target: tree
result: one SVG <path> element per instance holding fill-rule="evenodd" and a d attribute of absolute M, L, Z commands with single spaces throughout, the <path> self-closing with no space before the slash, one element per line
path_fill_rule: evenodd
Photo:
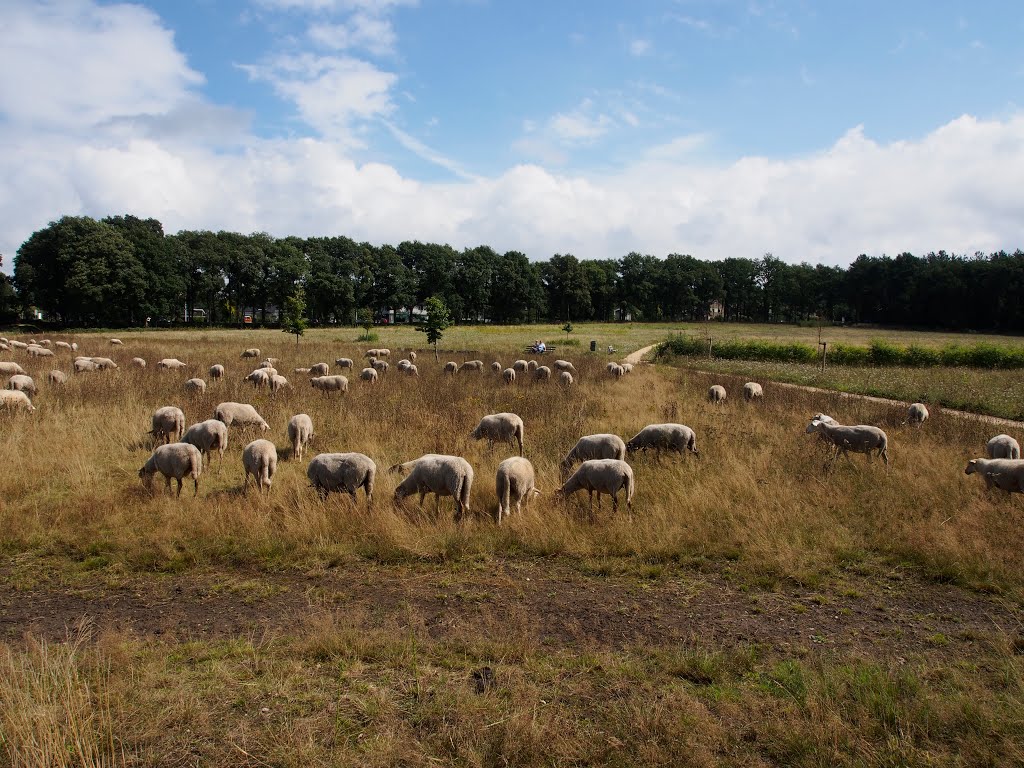
<path fill-rule="evenodd" d="M 571 322 L 567 322 L 566 324 L 562 326 L 561 330 L 567 334 L 567 340 L 568 342 L 569 334 L 573 333 L 574 328 Z"/>
<path fill-rule="evenodd" d="M 300 287 L 296 287 L 292 294 L 285 299 L 282 317 L 282 332 L 295 334 L 297 347 L 300 337 L 308 326 L 305 316 L 306 303 L 304 290 Z"/>
<path fill-rule="evenodd" d="M 374 317 L 372 308 L 365 307 L 359 311 L 360 324 L 364 330 L 363 340 L 370 341 L 370 331 L 373 325 Z"/>
<path fill-rule="evenodd" d="M 435 360 L 439 361 L 437 346 L 438 342 L 443 338 L 444 332 L 451 324 L 451 315 L 445 303 L 439 297 L 433 296 L 426 299 L 425 306 L 427 315 L 425 324 L 415 330 L 426 333 L 428 343 L 433 346 L 435 354 Z"/>

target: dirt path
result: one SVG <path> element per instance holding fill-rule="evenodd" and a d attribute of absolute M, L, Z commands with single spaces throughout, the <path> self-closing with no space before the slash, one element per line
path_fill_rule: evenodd
<path fill-rule="evenodd" d="M 772 386 L 790 389 L 809 393 L 836 396 L 846 399 L 853 399 L 871 402 L 901 408 L 908 408 L 910 403 L 902 401 L 874 396 L 864 395 L 782 382 L 772 380 Z M 1024 422 L 957 410 L 953 409 L 943 408 L 942 413 L 946 415 L 970 419 L 1001 427 L 1006 427 L 1019 430 L 1024 430 Z M 624 361 L 635 365 L 641 363 L 643 356 L 658 345 L 650 345 L 630 354 Z M 689 370 L 706 375 L 713 376 L 714 372 L 707 371 L 697 368 L 687 366 Z"/>

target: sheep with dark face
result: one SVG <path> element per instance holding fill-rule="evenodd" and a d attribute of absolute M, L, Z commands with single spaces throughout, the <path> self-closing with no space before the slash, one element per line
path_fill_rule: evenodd
<path fill-rule="evenodd" d="M 524 444 L 524 422 L 516 413 L 500 413 L 484 416 L 470 434 L 471 438 L 475 440 L 487 439 L 489 447 L 493 447 L 494 442 L 518 442 L 519 456 L 523 456 Z"/>
<path fill-rule="evenodd" d="M 389 471 L 408 474 L 395 490 L 396 503 L 415 493 L 419 494 L 421 507 L 427 493 L 434 493 L 438 500 L 442 496 L 452 496 L 456 505 L 456 520 L 460 520 L 464 515 L 469 514 L 471 489 L 474 475 L 471 465 L 461 457 L 432 454 L 427 454 L 417 459 L 404 463 L 392 466 Z"/>

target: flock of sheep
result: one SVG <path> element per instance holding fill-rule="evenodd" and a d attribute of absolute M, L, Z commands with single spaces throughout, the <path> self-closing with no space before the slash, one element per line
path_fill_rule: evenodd
<path fill-rule="evenodd" d="M 616 511 L 621 491 L 629 508 L 637 486 L 626 455 L 646 450 L 699 454 L 693 429 L 680 423 L 649 424 L 626 443 L 614 433 L 582 436 L 560 463 L 564 483 L 554 491 L 560 497 L 586 489 L 593 509 L 593 495 L 610 495 Z M 223 462 L 230 427 L 254 427 L 265 433 L 270 426 L 250 403 L 224 402 L 216 406 L 212 418 L 186 428 L 184 412 L 175 406 L 160 407 L 152 415 L 150 434 L 159 444 L 137 474 L 149 491 L 156 473 L 162 474 L 168 491 L 173 478 L 179 497 L 186 478 L 191 478 L 196 496 L 205 460 L 216 451 Z M 516 413 L 498 413 L 484 416 L 470 434 L 471 439 L 517 445 L 519 455 L 503 460 L 496 470 L 497 522 L 539 492 L 533 465 L 524 456 L 525 424 Z M 427 494 L 453 497 L 457 520 L 469 513 L 474 468 L 463 457 L 428 454 L 388 468 L 403 476 L 393 495 L 397 502 L 418 493 L 421 506 Z M 306 473 L 311 486 L 324 496 L 333 492 L 349 493 L 354 499 L 361 488 L 370 503 L 377 471 L 374 461 L 362 453 L 321 453 L 310 460 Z M 1024 493 L 1024 465 L 1017 442 L 1009 435 L 998 435 L 987 443 L 988 458 L 971 459 L 965 473 L 982 475 L 988 487 Z M 886 432 L 870 425 L 844 426 L 825 414 L 816 414 L 805 429 L 836 449 L 831 460 L 850 451 L 879 456 L 888 464 Z M 274 443 L 263 438 L 250 441 L 242 451 L 243 490 L 247 490 L 250 476 L 258 490 L 270 492 L 279 459 Z M 556 371 L 563 386 L 572 386 L 578 373 L 571 362 L 557 359 L 550 367 L 519 359 L 509 368 L 495 361 L 490 367 L 508 385 L 530 372 L 536 381 L 549 382 Z M 0 372 L 9 376 L 5 389 L 0 390 L 0 407 L 34 410 L 31 398 L 39 391 L 31 377 L 15 362 L 0 362 Z M 328 363 L 318 363 L 308 368 L 295 368 L 295 373 L 308 375 L 311 387 L 325 394 L 348 391 L 348 379 L 343 375 L 331 375 Z M 311 416 L 301 412 L 291 417 L 286 430 L 294 459 L 300 460 L 315 433 Z M 279 360 L 266 357 L 245 379 L 257 389 L 267 387 L 272 395 L 291 385 L 274 367 Z M 53 357 L 55 349 L 77 352 L 77 344 L 10 340 L 0 337 L 0 351 L 20 350 L 33 357 Z M 367 351 L 369 365 L 362 369 L 358 378 L 371 384 L 390 369 L 388 348 Z M 115 369 L 119 366 L 108 357 L 75 357 L 75 373 Z M 486 370 L 483 361 L 471 360 L 460 365 L 448 361 L 443 367 L 444 374 Z M 927 407 L 917 402 L 910 406 L 906 422 L 921 426 L 928 418 Z M 395 367 L 407 376 L 419 376 L 413 351 Z M 764 398 L 762 386 L 750 381 L 742 389 L 748 403 Z M 715 405 L 727 401 L 727 391 L 720 384 L 709 388 L 707 400 Z M 632 364 L 611 362 L 607 374 L 618 379 L 632 372 Z M 186 392 L 205 392 L 208 384 L 201 378 L 189 378 L 184 385 Z M 174 358 L 165 358 L 155 364 L 159 369 L 182 370 L 187 364 Z M 65 384 L 68 376 L 58 369 L 47 376 L 53 387 Z M 208 369 L 210 380 L 217 381 L 225 377 L 225 366 L 217 364 Z M 355 361 L 339 357 L 334 364 L 343 370 L 355 371 Z M 261 349 L 244 349 L 241 359 L 261 359 Z M 132 365 L 145 369 L 145 359 L 132 358 Z M 110 339 L 112 346 L 123 346 L 119 339 Z"/>

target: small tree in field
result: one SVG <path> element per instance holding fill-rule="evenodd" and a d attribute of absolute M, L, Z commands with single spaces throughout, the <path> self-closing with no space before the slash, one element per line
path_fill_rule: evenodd
<path fill-rule="evenodd" d="M 304 332 L 308 325 L 305 315 L 306 304 L 304 290 L 299 286 L 291 295 L 286 298 L 282 316 L 282 332 L 296 335 L 296 344 L 299 345 L 299 338 Z"/>
<path fill-rule="evenodd" d="M 369 307 L 365 307 L 359 311 L 359 321 L 364 330 L 363 340 L 370 340 L 370 332 L 373 325 L 373 311 Z"/>
<path fill-rule="evenodd" d="M 573 333 L 574 328 L 571 322 L 568 322 L 560 329 L 567 334 L 567 342 L 569 338 L 569 334 Z"/>
<path fill-rule="evenodd" d="M 435 296 L 427 299 L 425 305 L 427 315 L 425 324 L 415 330 L 426 333 L 428 343 L 433 346 L 435 354 L 435 360 L 438 361 L 437 343 L 443 338 L 444 332 L 451 324 L 451 315 L 443 300 Z"/>

